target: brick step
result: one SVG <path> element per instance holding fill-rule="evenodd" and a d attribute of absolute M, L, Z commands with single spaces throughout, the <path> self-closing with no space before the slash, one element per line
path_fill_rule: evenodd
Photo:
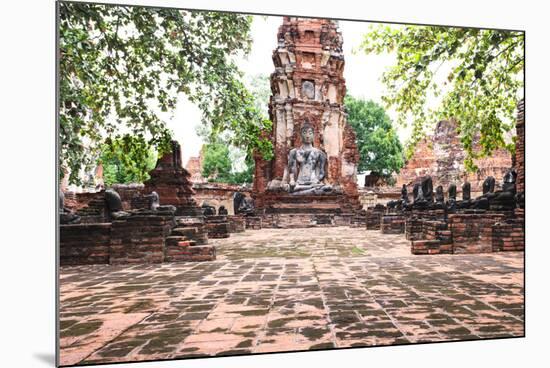
<path fill-rule="evenodd" d="M 216 250 L 214 246 L 204 245 L 203 246 L 183 247 L 172 247 L 166 248 L 165 253 L 165 262 L 181 262 L 185 261 L 192 262 L 207 261 L 211 261 L 216 259 Z"/>
<path fill-rule="evenodd" d="M 173 229 L 172 228 L 171 234 L 175 236 L 184 236 L 188 238 L 192 238 L 198 235 L 199 235 L 199 229 L 196 227 L 177 227 Z"/>
<path fill-rule="evenodd" d="M 166 245 L 167 247 L 171 246 L 182 247 L 191 246 L 195 246 L 196 242 L 185 237 L 181 236 L 168 236 L 166 239 Z"/>

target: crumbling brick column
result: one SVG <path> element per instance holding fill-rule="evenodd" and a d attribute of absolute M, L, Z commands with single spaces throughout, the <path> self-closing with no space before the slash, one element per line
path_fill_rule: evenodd
<path fill-rule="evenodd" d="M 525 123 L 524 104 L 524 100 L 521 100 L 518 105 L 518 112 L 516 124 L 516 134 L 517 136 L 515 154 L 515 167 L 517 174 L 516 185 L 516 189 L 518 193 L 523 193 L 525 190 Z"/>

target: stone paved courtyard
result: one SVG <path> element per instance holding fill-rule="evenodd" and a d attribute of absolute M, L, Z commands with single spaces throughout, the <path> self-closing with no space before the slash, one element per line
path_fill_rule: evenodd
<path fill-rule="evenodd" d="M 299 350 L 520 336 L 524 335 L 523 282 L 523 252 L 462 255 L 413 256 L 403 235 L 386 235 L 358 228 L 266 229 L 231 235 L 229 239 L 211 240 L 217 246 L 218 256 L 216 262 L 126 266 L 110 266 L 106 265 L 63 267 L 60 273 L 61 365 L 67 365 Z"/>

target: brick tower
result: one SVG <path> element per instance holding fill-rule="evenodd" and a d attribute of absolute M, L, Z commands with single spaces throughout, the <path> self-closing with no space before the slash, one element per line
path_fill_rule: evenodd
<path fill-rule="evenodd" d="M 270 137 L 274 147 L 274 159 L 267 162 L 257 155 L 254 185 L 254 193 L 257 208 L 267 214 L 274 212 L 276 207 L 282 202 L 288 202 L 285 208 L 291 208 L 293 203 L 303 202 L 303 207 L 314 208 L 311 204 L 324 204 L 320 207 L 329 208 L 329 202 L 338 203 L 344 213 L 352 213 L 358 209 L 356 174 L 357 163 L 359 158 L 353 130 L 347 123 L 343 102 L 346 90 L 343 74 L 344 62 L 342 47 L 343 40 L 336 21 L 325 19 L 315 19 L 291 17 L 284 17 L 278 32 L 278 45 L 273 54 L 275 71 L 271 76 L 271 86 L 272 94 L 269 105 L 269 112 L 273 127 Z M 338 190 L 336 194 L 297 199 L 287 198 L 288 194 L 277 189 L 288 180 L 287 166 L 289 150 L 301 146 L 300 128 L 306 121 L 313 126 L 315 133 L 314 146 L 322 150 L 327 156 L 327 162 L 325 182 Z M 298 213 L 300 208 L 294 208 Z"/>

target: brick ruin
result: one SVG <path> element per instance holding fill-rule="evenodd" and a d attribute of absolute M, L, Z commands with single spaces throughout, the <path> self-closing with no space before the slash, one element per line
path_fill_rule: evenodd
<path fill-rule="evenodd" d="M 189 172 L 183 168 L 181 160 L 181 148 L 178 142 L 172 141 L 172 152 L 163 155 L 157 162 L 156 166 L 150 173 L 150 179 L 144 183 L 144 193 L 156 192 L 162 200 L 163 204 L 176 206 L 176 215 L 185 216 L 196 216 L 203 215 L 192 196 L 194 193 Z"/>
<path fill-rule="evenodd" d="M 200 205 L 207 204 L 219 209 L 222 205 L 227 210 L 229 215 L 235 215 L 236 211 L 234 207 L 234 199 L 235 193 L 241 193 L 247 197 L 251 197 L 251 190 L 247 187 L 238 185 L 222 183 L 193 183 L 192 187 L 194 192 L 193 199 Z"/>
<path fill-rule="evenodd" d="M 475 161 L 479 169 L 476 173 L 467 173 L 464 166 L 465 152 L 457 132 L 457 123 L 453 120 L 445 120 L 437 123 L 433 135 L 424 138 L 417 144 L 414 154 L 406 163 L 397 177 L 396 186 L 400 188 L 403 184 L 408 186 L 409 193 L 420 177 L 429 176 L 433 178 L 434 182 L 446 188 L 451 183 L 460 183 L 466 180 L 471 183 L 472 195 L 479 195 L 482 191 L 481 186 L 486 177 L 493 176 L 497 183 L 501 182 L 505 173 L 512 165 L 512 158 L 509 152 L 504 149 L 495 150 L 490 157 L 479 159 Z"/>
<path fill-rule="evenodd" d="M 198 156 L 190 157 L 185 167 L 186 170 L 190 173 L 191 177 L 191 181 L 194 183 L 204 183 L 208 180 L 202 176 L 202 166 L 203 154 L 204 146 L 203 146 Z"/>
<path fill-rule="evenodd" d="M 416 254 L 450 254 L 510 251 L 523 251 L 525 246 L 524 197 L 524 148 L 525 140 L 524 101 L 519 101 L 516 126 L 517 140 L 513 171 L 511 169 L 513 161 L 498 151 L 495 156 L 484 161 L 479 172 L 472 176 L 460 175 L 462 169 L 456 162 L 461 162 L 460 151 L 452 148 L 456 142 L 455 126 L 446 122 L 438 124 L 436 142 L 423 156 L 418 153 L 426 149 L 426 141 L 409 164 L 409 169 L 403 174 L 401 184 L 417 183 L 430 181 L 429 190 L 433 190 L 431 184 L 432 178 L 426 174 L 435 173 L 434 185 L 441 185 L 446 189 L 440 198 L 434 201 L 433 192 L 419 196 L 429 198 L 425 203 L 418 202 L 413 196 L 411 201 L 410 191 L 399 200 L 389 201 L 386 206 L 378 204 L 367 209 L 367 230 L 378 230 L 384 233 L 403 233 L 411 243 L 411 253 Z M 495 191 L 488 190 L 489 194 L 475 195 L 474 184 L 482 187 L 479 178 L 480 173 L 500 174 L 502 185 L 495 186 Z M 447 189 L 451 183 L 461 188 L 462 181 L 472 180 L 472 199 L 450 198 Z M 437 159 L 438 155 L 443 157 L 442 149 L 450 151 L 448 158 L 443 162 Z M 442 137 L 444 131 L 450 137 Z M 511 166 L 503 168 L 507 161 Z M 489 166 L 492 161 L 496 167 Z M 417 171 L 411 169 L 415 165 Z M 490 182 L 488 178 L 485 183 Z"/>
<path fill-rule="evenodd" d="M 181 152 L 179 144 L 173 142 L 172 151 L 160 158 L 155 168 L 150 174 L 151 178 L 143 185 L 113 185 L 119 202 L 116 209 L 111 208 L 106 190 L 90 193 L 65 193 L 65 202 L 60 211 L 71 214 L 79 219 L 74 223 L 60 225 L 60 265 L 155 263 L 177 261 L 202 261 L 215 259 L 215 247 L 208 245 L 207 231 L 202 211 L 192 198 L 193 191 L 189 179 L 189 174 L 181 165 Z M 163 205 L 154 204 L 153 190 L 158 193 Z"/>
<path fill-rule="evenodd" d="M 347 124 L 343 101 L 346 92 L 345 81 L 343 77 L 344 61 L 342 47 L 343 39 L 335 21 L 324 19 L 311 19 L 291 17 L 284 17 L 278 32 L 278 46 L 273 53 L 275 71 L 271 76 L 271 86 L 272 94 L 269 105 L 269 112 L 273 127 L 269 135 L 274 147 L 274 158 L 270 161 L 264 160 L 260 155 L 256 155 L 253 195 L 257 212 L 262 217 L 263 227 L 295 227 L 323 225 L 350 224 L 361 206 L 357 196 L 356 169 L 359 157 L 352 128 Z M 303 196 L 299 199 L 285 192 L 270 189 L 274 183 L 286 182 L 289 150 L 301 146 L 300 129 L 306 121 L 314 128 L 313 146 L 323 151 L 327 156 L 325 183 L 342 189 L 338 194 Z"/>

